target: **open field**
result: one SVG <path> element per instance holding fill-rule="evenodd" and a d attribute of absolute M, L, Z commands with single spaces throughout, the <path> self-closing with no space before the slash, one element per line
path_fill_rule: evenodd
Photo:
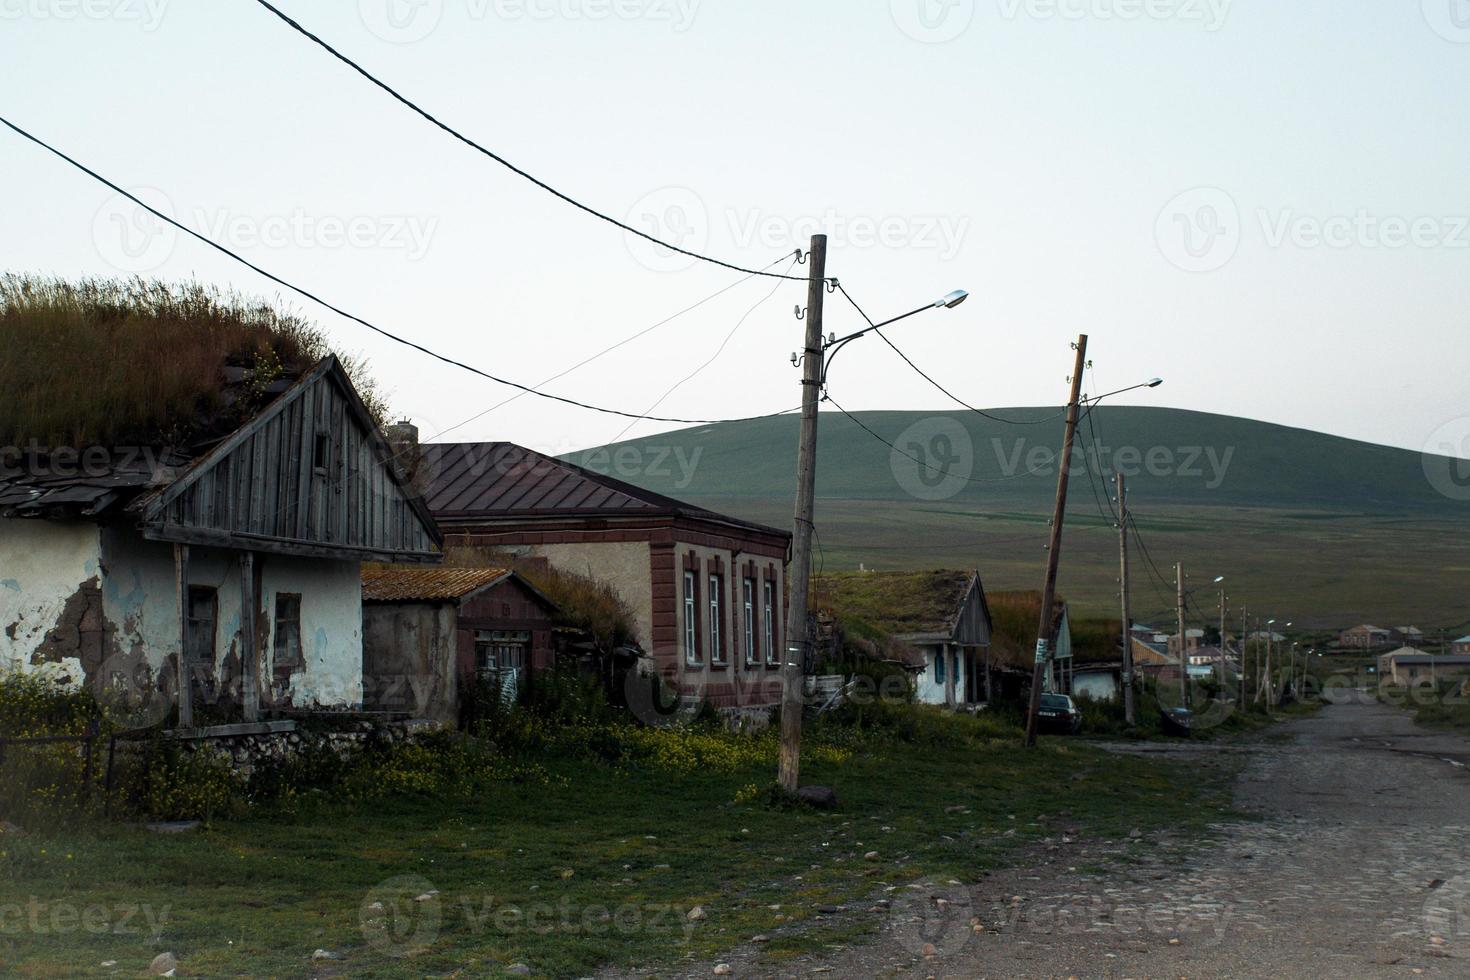
<path fill-rule="evenodd" d="M 1302 628 L 1338 628 L 1365 621 L 1455 629 L 1470 621 L 1470 562 L 1461 543 L 1470 539 L 1470 504 L 1448 497 L 1427 475 L 1442 458 L 1262 422 L 1174 409 L 1101 407 L 1079 430 L 1079 456 L 1074 466 L 1060 587 L 1083 615 L 1116 614 L 1117 539 L 1106 482 L 1115 468 L 1128 475 L 1130 507 L 1158 571 L 1167 578 L 1176 559 L 1194 574 L 1200 619 L 1216 604 L 1205 583 L 1224 573 L 1233 592 L 1258 612 L 1292 618 Z M 1037 425 L 1009 425 L 961 412 L 862 412 L 856 418 L 907 455 L 899 455 L 846 416 L 822 413 L 817 485 L 818 564 L 833 569 L 979 568 L 988 589 L 1040 588 L 1062 425 L 1054 409 L 1000 409 L 1008 419 L 1048 419 Z M 788 417 L 679 430 L 565 457 L 601 472 L 727 513 L 782 527 L 791 526 L 796 420 Z M 1164 618 L 1172 609 L 1172 583 L 1159 583 L 1135 545 L 1135 605 L 1139 619 Z M 947 473 L 961 473 L 969 482 L 944 483 Z"/>
<path fill-rule="evenodd" d="M 547 783 L 509 784 L 471 798 L 397 796 L 354 807 L 327 802 L 297 818 L 221 820 L 201 830 L 163 836 L 131 826 L 0 835 L 0 962 L 7 977 L 137 976 L 160 950 L 179 956 L 179 975 L 486 975 L 520 962 L 540 976 L 582 976 L 603 965 L 681 964 L 707 971 L 722 952 L 764 933 L 759 955 L 769 965 L 811 951 L 828 952 L 885 927 L 887 914 L 868 907 L 910 881 L 950 877 L 969 885 L 1055 832 L 1126 843 L 1133 828 L 1198 834 L 1226 812 L 1231 771 L 1154 758 L 1112 756 L 1078 741 L 1048 740 L 1028 754 L 1007 737 L 936 746 L 873 741 L 845 761 L 814 761 L 805 781 L 833 784 L 844 802 L 833 814 L 773 807 L 753 791 L 771 780 L 774 764 L 760 756 L 729 768 L 684 770 L 539 759 L 552 776 Z"/>
<path fill-rule="evenodd" d="M 1202 619 L 1210 619 L 1217 603 L 1208 581 L 1222 572 L 1230 577 L 1233 590 L 1248 598 L 1272 596 L 1272 605 L 1251 612 L 1294 617 L 1299 628 L 1328 629 L 1362 621 L 1401 621 L 1462 632 L 1470 606 L 1465 589 L 1470 563 L 1460 542 L 1470 539 L 1470 521 L 1225 507 L 1169 507 L 1146 512 L 1135 497 L 1136 518 L 1162 581 L 1152 573 L 1136 541 L 1132 541 L 1134 619 L 1173 621 L 1172 561 L 1181 559 L 1200 591 L 1195 601 Z M 988 590 L 1040 588 L 1045 573 L 1046 512 L 992 511 L 946 503 L 818 499 L 817 516 L 821 548 L 816 564 L 832 570 L 955 567 L 979 567 Z M 1083 485 L 1075 486 L 1066 529 L 1059 588 L 1081 616 L 1117 615 L 1118 536 Z M 790 523 L 790 499 L 768 498 L 697 498 L 697 502 L 768 523 Z"/>

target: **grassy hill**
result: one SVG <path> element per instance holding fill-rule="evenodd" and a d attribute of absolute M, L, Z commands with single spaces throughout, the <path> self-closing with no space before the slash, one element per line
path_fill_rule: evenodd
<path fill-rule="evenodd" d="M 1228 575 L 1234 606 L 1324 627 L 1370 621 L 1457 627 L 1470 615 L 1470 504 L 1441 495 L 1427 479 L 1419 453 L 1251 420 L 1173 409 L 1101 406 L 1080 426 L 1063 557 L 1062 588 L 1085 612 L 1102 613 L 1116 609 L 1117 543 L 1108 481 L 1114 469 L 1123 469 L 1148 556 L 1135 545 L 1135 606 L 1141 615 L 1162 618 L 1172 603 L 1171 564 L 1180 559 L 1199 586 L 1192 600 L 1201 619 L 1212 615 L 1219 599 L 1206 585 L 1218 574 Z M 1037 424 L 1006 424 L 969 413 L 885 412 L 822 415 L 817 486 L 820 563 L 833 570 L 978 566 L 989 588 L 1035 588 L 1040 584 L 1062 426 L 1056 410 L 998 409 L 1000 417 Z M 783 418 L 686 429 L 569 455 L 570 461 L 673 496 L 785 528 L 791 520 L 798 419 Z"/>

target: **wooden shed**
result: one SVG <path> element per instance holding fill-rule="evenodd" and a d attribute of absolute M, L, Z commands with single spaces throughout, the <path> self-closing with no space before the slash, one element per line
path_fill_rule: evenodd
<path fill-rule="evenodd" d="M 540 672 L 553 667 L 552 631 L 556 605 L 518 573 L 502 568 L 414 568 L 367 565 L 362 569 L 364 706 L 369 709 L 404 713 L 448 723 L 458 718 L 460 694 L 465 685 L 481 678 L 495 680 L 502 692 L 520 692 Z"/>

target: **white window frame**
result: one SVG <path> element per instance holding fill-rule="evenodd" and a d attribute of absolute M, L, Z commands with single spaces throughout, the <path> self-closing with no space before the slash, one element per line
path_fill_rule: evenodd
<path fill-rule="evenodd" d="M 747 668 L 759 664 L 758 649 L 756 638 L 755 607 L 755 583 L 752 577 L 747 576 L 742 579 L 743 608 L 744 618 L 743 622 L 745 659 Z"/>
<path fill-rule="evenodd" d="M 694 571 L 686 570 L 684 574 L 684 639 L 686 662 L 696 666 L 700 661 L 698 647 L 697 614 L 697 579 Z"/>
<path fill-rule="evenodd" d="M 764 582 L 763 601 L 764 638 L 765 642 L 767 664 L 779 663 L 775 640 L 774 582 L 768 579 Z"/>
<path fill-rule="evenodd" d="M 722 581 L 719 573 L 710 573 L 708 577 L 709 591 L 708 605 L 709 609 L 709 624 L 708 633 L 710 644 L 710 660 L 712 664 L 724 663 L 725 659 L 721 642 Z"/>

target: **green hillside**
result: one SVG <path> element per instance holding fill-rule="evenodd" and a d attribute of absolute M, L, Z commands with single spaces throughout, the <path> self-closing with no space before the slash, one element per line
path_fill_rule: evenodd
<path fill-rule="evenodd" d="M 1171 603 L 1170 565 L 1178 559 L 1202 582 L 1227 574 L 1238 604 L 1324 627 L 1371 621 L 1453 628 L 1470 618 L 1470 506 L 1439 493 L 1427 478 L 1421 454 L 1268 423 L 1176 409 L 1101 407 L 1080 428 L 1064 551 L 1062 586 L 1076 604 L 1091 612 L 1113 611 L 1116 603 L 1117 545 L 1107 483 L 1115 466 L 1127 475 L 1130 501 L 1158 575 L 1137 555 L 1135 601 L 1141 613 L 1160 619 Z M 856 412 L 856 421 L 827 410 L 821 416 L 817 515 L 822 561 L 831 569 L 977 566 L 991 589 L 1039 586 L 1063 424 L 1055 409 L 997 409 L 997 416 L 1041 424 L 1006 424 L 970 413 Z M 790 417 L 692 428 L 568 455 L 569 460 L 669 495 L 782 527 L 790 526 L 798 420 Z M 1193 599 L 1203 619 L 1218 602 L 1202 587 Z M 898 447 L 891 450 L 861 425 Z"/>

